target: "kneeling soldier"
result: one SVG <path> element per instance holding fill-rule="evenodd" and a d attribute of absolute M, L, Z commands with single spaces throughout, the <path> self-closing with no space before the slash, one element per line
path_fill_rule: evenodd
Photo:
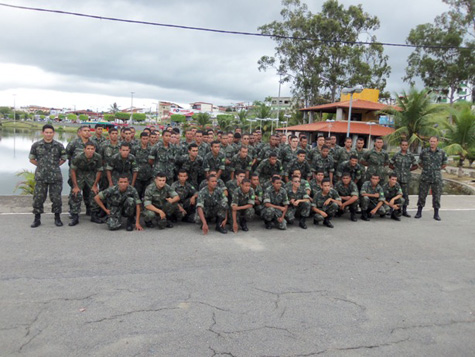
<path fill-rule="evenodd" d="M 197 204 L 197 213 L 195 217 L 195 222 L 202 225 L 201 227 L 203 234 L 207 234 L 209 230 L 208 221 L 216 217 L 216 231 L 224 234 L 228 233 L 225 227 L 227 222 L 227 214 L 228 202 L 227 197 L 223 190 L 223 189 L 217 187 L 217 176 L 213 174 L 208 176 L 207 182 L 208 182 L 207 186 L 201 189 L 198 195 Z"/>
<path fill-rule="evenodd" d="M 298 175 L 294 175 L 292 178 L 292 185 L 287 188 L 287 193 L 289 201 L 289 207 L 285 217 L 288 223 L 292 225 L 297 215 L 299 218 L 299 226 L 303 229 L 307 229 L 306 223 L 306 219 L 310 214 L 311 208 L 310 197 L 307 190 L 305 186 L 301 184 L 301 177 Z"/>
<path fill-rule="evenodd" d="M 360 192 L 362 216 L 361 219 L 367 221 L 374 215 L 377 213 L 382 217 L 385 217 L 386 211 L 384 206 L 383 206 L 385 198 L 384 197 L 384 192 L 382 188 L 379 184 L 380 178 L 379 174 L 372 174 L 370 181 L 366 181 L 363 185 Z"/>
<path fill-rule="evenodd" d="M 183 221 L 190 223 L 194 223 L 194 219 L 196 210 L 196 200 L 198 196 L 198 192 L 193 184 L 188 181 L 188 173 L 185 169 L 180 169 L 178 173 L 178 180 L 174 182 L 170 187 L 179 195 L 180 199 L 178 203 L 179 210 L 181 211 L 184 216 Z"/>
<path fill-rule="evenodd" d="M 123 174 L 119 176 L 117 185 L 110 187 L 96 195 L 94 199 L 99 206 L 108 216 L 107 224 L 110 230 L 117 230 L 121 228 L 122 224 L 122 217 L 127 217 L 127 222 L 126 231 L 133 231 L 134 218 L 137 231 L 142 231 L 143 229 L 140 224 L 141 201 L 135 188 L 129 184 L 129 180 L 127 174 Z M 108 208 L 105 208 L 104 201 L 106 202 Z"/>
<path fill-rule="evenodd" d="M 147 227 L 153 227 L 153 220 L 156 218 L 158 222 L 158 229 L 171 228 L 174 226 L 169 219 L 172 215 L 175 215 L 182 219 L 183 214 L 179 209 L 178 202 L 180 199 L 179 195 L 168 185 L 166 184 L 167 176 L 164 172 L 157 173 L 153 182 L 146 188 L 144 196 L 144 208 L 145 206 L 144 217 L 145 223 Z"/>
<path fill-rule="evenodd" d="M 353 181 L 350 173 L 346 172 L 342 174 L 341 181 L 336 182 L 335 188 L 339 195 L 342 201 L 342 205 L 341 205 L 337 216 L 341 216 L 344 212 L 346 207 L 350 207 L 349 208 L 351 215 L 350 217 L 351 221 L 355 222 L 357 221 L 356 214 L 359 196 L 357 184 Z"/>
<path fill-rule="evenodd" d="M 384 197 L 384 205 L 386 212 L 391 211 L 391 218 L 397 221 L 400 221 L 401 209 L 404 206 L 405 202 L 402 189 L 400 185 L 397 181 L 397 174 L 393 173 L 389 175 L 389 181 L 383 185 Z"/>
<path fill-rule="evenodd" d="M 232 222 L 233 232 L 237 234 L 238 228 L 238 220 L 243 231 L 248 231 L 247 222 L 248 220 L 252 219 L 255 212 L 253 207 L 255 202 L 255 195 L 254 191 L 251 187 L 251 181 L 248 179 L 243 179 L 239 187 L 235 189 L 232 195 L 231 209 L 232 211 Z"/>
<path fill-rule="evenodd" d="M 286 190 L 282 186 L 282 181 L 280 177 L 274 176 L 272 179 L 272 186 L 267 188 L 264 194 L 264 200 L 263 198 L 264 207 L 262 211 L 262 217 L 264 220 L 266 229 L 272 229 L 272 222 L 275 222 L 279 230 L 286 230 L 287 226 L 287 223 L 285 219 L 285 216 L 288 209 L 289 202 Z"/>
<path fill-rule="evenodd" d="M 313 198 L 312 209 L 315 214 L 314 217 L 314 224 L 317 225 L 321 222 L 326 226 L 330 228 L 334 227 L 330 220 L 335 216 L 341 204 L 341 199 L 337 191 L 331 188 L 331 182 L 329 178 L 327 178 L 322 180 L 322 190 L 317 192 Z"/>

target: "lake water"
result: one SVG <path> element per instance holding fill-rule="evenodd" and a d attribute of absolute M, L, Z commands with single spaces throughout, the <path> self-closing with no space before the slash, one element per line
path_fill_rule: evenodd
<path fill-rule="evenodd" d="M 0 195 L 19 195 L 21 191 L 15 191 L 15 187 L 18 182 L 24 180 L 20 177 L 17 177 L 16 174 L 24 170 L 35 171 L 35 166 L 30 163 L 28 158 L 30 149 L 33 143 L 42 139 L 41 131 L 34 131 L 14 129 L 4 129 L 0 131 Z M 66 163 L 61 166 L 61 170 L 63 175 L 63 195 L 69 195 L 70 188 L 67 183 L 68 177 L 68 164 Z M 66 146 L 68 142 L 75 134 L 67 133 L 56 133 L 55 139 L 61 142 Z"/>

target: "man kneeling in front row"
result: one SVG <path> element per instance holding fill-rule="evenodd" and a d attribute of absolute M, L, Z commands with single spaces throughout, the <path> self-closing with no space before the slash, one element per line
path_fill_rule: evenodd
<path fill-rule="evenodd" d="M 200 190 L 197 200 L 195 222 L 201 225 L 201 229 L 205 235 L 209 232 L 208 221 L 216 217 L 216 231 L 224 234 L 228 233 L 225 227 L 227 222 L 227 214 L 228 202 L 226 194 L 222 188 L 217 187 L 218 182 L 216 175 L 209 175 L 207 179 L 207 185 Z"/>
<path fill-rule="evenodd" d="M 133 226 L 135 219 L 135 226 L 138 231 L 144 230 L 143 229 L 140 224 L 141 201 L 137 191 L 133 186 L 129 185 L 129 180 L 127 175 L 121 174 L 118 179 L 117 185 L 110 187 L 96 195 L 94 199 L 97 204 L 108 216 L 107 224 L 110 230 L 117 230 L 121 228 L 122 224 L 122 217 L 127 217 L 126 231 L 132 231 L 134 227 Z M 104 204 L 105 201 L 108 209 Z"/>

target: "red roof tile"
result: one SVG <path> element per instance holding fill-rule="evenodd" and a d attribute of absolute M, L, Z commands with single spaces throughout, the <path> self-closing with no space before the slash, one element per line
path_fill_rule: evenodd
<path fill-rule="evenodd" d="M 358 99 L 352 100 L 352 109 L 357 109 L 377 111 L 390 107 L 392 107 L 385 104 L 364 100 Z M 302 111 L 316 111 L 335 110 L 338 108 L 349 108 L 349 101 L 345 101 L 341 102 L 338 102 L 326 104 L 321 105 L 317 106 L 300 109 Z M 400 109 L 396 107 L 392 108 Z"/>
<path fill-rule="evenodd" d="M 292 126 L 285 128 L 279 128 L 276 130 L 282 131 L 289 130 L 287 131 L 310 132 L 322 132 L 343 133 L 347 133 L 347 121 L 336 121 L 334 122 L 314 122 L 314 123 Z M 378 124 L 368 125 L 367 122 L 360 122 L 352 121 L 350 126 L 350 130 L 351 134 L 361 134 L 370 135 L 370 126 L 371 128 L 371 135 L 376 136 L 385 136 L 394 132 L 393 128 L 382 126 Z"/>

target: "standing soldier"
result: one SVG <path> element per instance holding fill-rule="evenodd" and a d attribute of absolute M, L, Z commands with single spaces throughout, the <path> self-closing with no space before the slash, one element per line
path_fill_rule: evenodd
<path fill-rule="evenodd" d="M 259 165 L 255 171 L 256 174 L 258 174 L 263 185 L 266 185 L 269 180 L 275 175 L 283 176 L 283 168 L 281 162 L 277 158 L 277 154 L 273 151 L 266 160 L 265 158 Z"/>
<path fill-rule="evenodd" d="M 345 171 L 342 176 L 341 181 L 336 182 L 335 189 L 341 198 L 342 204 L 338 213 L 337 212 L 337 216 L 341 216 L 344 212 L 346 207 L 349 207 L 350 213 L 350 217 L 351 221 L 356 222 L 357 220 L 356 216 L 356 212 L 358 204 L 359 193 L 358 188 L 356 184 L 352 179 L 351 174 Z"/>
<path fill-rule="evenodd" d="M 349 173 L 351 177 L 352 181 L 358 185 L 358 187 L 361 187 L 363 178 L 363 174 L 364 170 L 358 162 L 358 157 L 355 155 L 351 155 L 348 161 L 344 161 L 339 164 L 336 174 L 338 180 L 342 178 L 343 173 Z"/>
<path fill-rule="evenodd" d="M 343 146 L 339 151 L 339 154 L 338 161 L 336 161 L 334 156 L 335 164 L 335 169 L 337 169 L 338 165 L 345 161 L 349 161 L 351 156 L 357 155 L 357 153 L 352 147 L 352 138 L 348 137 L 345 140 L 344 148 Z"/>
<path fill-rule="evenodd" d="M 178 206 L 184 217 L 183 220 L 189 223 L 194 223 L 194 218 L 196 210 L 196 200 L 198 196 L 198 192 L 194 185 L 189 182 L 188 179 L 189 176 L 186 170 L 180 169 L 178 172 L 178 180 L 173 183 L 170 187 L 180 196 L 180 201 L 178 202 Z"/>
<path fill-rule="evenodd" d="M 385 207 L 383 206 L 385 201 L 384 192 L 382 188 L 379 184 L 380 178 L 378 174 L 374 173 L 369 181 L 366 181 L 363 185 L 360 191 L 360 204 L 362 212 L 362 216 L 361 219 L 365 221 L 369 221 L 371 217 L 378 213 L 382 218 L 385 217 L 386 213 Z"/>
<path fill-rule="evenodd" d="M 196 131 L 195 136 L 195 142 L 198 146 L 198 155 L 202 157 L 204 159 L 206 155 L 210 152 L 210 148 L 208 144 L 207 143 L 203 141 L 203 131 L 199 130 L 200 131 Z"/>
<path fill-rule="evenodd" d="M 135 157 L 138 168 L 137 178 L 135 182 L 135 188 L 136 188 L 140 198 L 143 199 L 144 194 L 147 187 L 150 183 L 153 175 L 152 168 L 149 162 L 149 158 L 151 150 L 151 148 L 149 145 L 149 134 L 146 132 L 142 132 L 140 135 L 140 144 L 136 147 L 135 152 Z"/>
<path fill-rule="evenodd" d="M 283 145 L 280 150 L 279 153 L 279 158 L 283 166 L 284 172 L 287 173 L 286 178 L 286 182 L 288 182 L 288 177 L 289 166 L 293 161 L 297 159 L 297 157 L 299 150 L 298 146 L 299 142 L 297 136 L 291 134 L 290 139 L 290 145 Z"/>
<path fill-rule="evenodd" d="M 69 197 L 69 203 L 72 219 L 68 226 L 76 226 L 79 222 L 79 214 L 81 210 L 81 202 L 83 198 L 82 192 L 86 190 L 94 195 L 97 195 L 99 191 L 98 186 L 103 169 L 101 156 L 95 152 L 95 145 L 91 142 L 87 142 L 83 153 L 77 156 L 73 159 L 70 167 L 71 173 L 72 188 Z M 99 220 L 96 215 L 96 211 L 91 212 L 91 221 Z M 93 206 L 93 198 L 91 194 L 89 206 Z"/>
<path fill-rule="evenodd" d="M 269 158 L 272 152 L 273 153 L 277 155 L 279 150 L 279 138 L 275 135 L 271 135 L 270 139 L 269 144 L 263 145 L 260 151 L 258 160 L 257 164 L 262 163 L 262 161 Z"/>
<path fill-rule="evenodd" d="M 122 217 L 127 217 L 126 231 L 133 231 L 134 220 L 137 231 L 142 231 L 143 229 L 140 224 L 141 201 L 135 188 L 129 184 L 129 180 L 127 175 L 121 174 L 118 179 L 117 184 L 118 185 L 110 187 L 96 195 L 94 199 L 97 204 L 108 216 L 107 223 L 109 230 L 117 230 L 121 228 L 122 224 Z M 104 204 L 105 202 L 108 208 Z"/>
<path fill-rule="evenodd" d="M 96 124 L 94 128 L 95 129 L 94 134 L 90 139 L 94 144 L 96 148 L 96 152 L 99 153 L 100 151 L 100 149 L 103 143 L 107 141 L 105 137 L 103 135 L 103 126 L 100 124 Z"/>
<path fill-rule="evenodd" d="M 422 169 L 419 186 L 418 209 L 415 218 L 421 218 L 422 214 L 422 210 L 425 205 L 426 199 L 429 189 L 432 189 L 432 197 L 434 212 L 433 218 L 438 221 L 442 220 L 439 215 L 440 203 L 443 185 L 441 171 L 441 169 L 445 169 L 447 162 L 447 157 L 444 151 L 438 148 L 438 137 L 432 136 L 429 141 L 430 147 L 423 150 L 419 157 L 419 165 Z"/>
<path fill-rule="evenodd" d="M 330 182 L 333 182 L 333 177 L 335 169 L 334 168 L 334 162 L 332 156 L 329 154 L 330 150 L 329 146 L 324 145 L 321 150 L 320 155 L 316 156 L 311 163 L 311 167 L 312 171 L 323 170 L 325 177 L 330 179 Z"/>
<path fill-rule="evenodd" d="M 221 135 L 221 138 L 219 139 L 221 152 L 224 154 L 225 158 L 225 169 L 222 175 L 223 180 L 227 181 L 228 180 L 232 178 L 231 167 L 231 160 L 235 153 L 235 149 L 232 145 L 228 144 L 228 139 L 227 135 Z"/>
<path fill-rule="evenodd" d="M 173 182 L 175 171 L 176 149 L 170 144 L 171 138 L 171 133 L 167 130 L 163 130 L 162 135 L 162 140 L 154 146 L 151 150 L 149 158 L 149 162 L 153 167 L 153 174 L 155 175 L 160 172 L 165 173 L 167 177 L 167 182 Z"/>
<path fill-rule="evenodd" d="M 193 186 L 195 186 L 197 189 L 200 183 L 204 176 L 203 172 L 203 161 L 202 157 L 198 153 L 198 144 L 193 143 L 188 146 L 188 154 L 184 155 L 178 158 L 177 162 L 177 166 L 181 169 L 186 170 L 189 174 L 188 173 L 189 180 Z"/>
<path fill-rule="evenodd" d="M 273 222 L 277 224 L 277 228 L 281 230 L 287 230 L 287 223 L 285 219 L 286 214 L 288 209 L 289 202 L 286 190 L 282 186 L 282 180 L 278 177 L 272 177 L 272 186 L 267 188 L 264 194 L 264 200 L 263 198 L 264 207 L 262 211 L 262 217 L 264 220 L 266 229 L 273 229 Z"/>
<path fill-rule="evenodd" d="M 359 137 L 357 140 L 355 150 L 358 157 L 358 160 L 361 162 L 362 159 L 364 154 L 366 151 L 364 148 L 365 141 L 364 138 Z"/>
<path fill-rule="evenodd" d="M 217 170 L 217 177 L 220 178 L 222 174 L 225 169 L 225 164 L 226 158 L 224 154 L 220 150 L 220 143 L 217 141 L 213 141 L 211 144 L 211 151 L 204 157 L 203 162 L 203 168 L 207 176 L 210 170 Z"/>
<path fill-rule="evenodd" d="M 316 193 L 322 190 L 322 184 L 324 177 L 325 179 L 324 172 L 322 169 L 317 169 L 313 176 L 315 176 L 309 181 L 309 185 L 311 190 L 311 197 L 314 197 Z"/>
<path fill-rule="evenodd" d="M 296 170 L 300 171 L 301 177 L 306 180 L 310 179 L 312 174 L 310 165 L 306 159 L 306 152 L 303 150 L 299 149 L 297 153 L 296 159 L 289 163 L 285 172 L 285 179 L 287 183 L 288 181 L 288 177 Z"/>
<path fill-rule="evenodd" d="M 331 180 L 327 178 L 322 180 L 322 190 L 316 193 L 313 198 L 312 206 L 312 210 L 314 213 L 314 224 L 317 225 L 323 221 L 323 224 L 329 228 L 335 228 L 331 222 L 332 218 L 334 217 L 338 210 L 341 205 L 341 199 L 337 191 L 331 188 Z"/>
<path fill-rule="evenodd" d="M 112 156 L 119 153 L 119 149 L 118 130 L 117 128 L 111 128 L 109 131 L 109 140 L 107 140 L 103 143 L 98 151 L 102 158 L 103 167 L 105 168 L 108 162 Z M 100 190 L 106 189 L 109 185 L 108 179 L 106 174 L 101 175 Z"/>
<path fill-rule="evenodd" d="M 180 199 L 179 195 L 166 183 L 167 178 L 164 173 L 158 173 L 155 177 L 153 182 L 146 188 L 144 198 L 144 208 L 145 206 L 144 217 L 145 223 L 147 227 L 153 227 L 153 221 L 156 217 L 158 223 L 157 225 L 159 229 L 172 228 L 171 217 L 183 218 L 182 212 L 178 206 L 178 202 Z"/>
<path fill-rule="evenodd" d="M 258 175 L 254 173 L 255 174 L 251 174 L 251 187 L 254 191 L 255 195 L 255 203 L 254 207 L 256 215 L 261 216 L 261 213 L 263 206 L 262 207 L 264 191 L 260 184 Z"/>
<path fill-rule="evenodd" d="M 195 217 L 195 222 L 201 225 L 201 229 L 205 235 L 209 232 L 208 221 L 210 220 L 216 218 L 216 231 L 226 235 L 227 229 L 225 228 L 227 220 L 227 216 L 228 200 L 223 190 L 217 187 L 217 178 L 215 174 L 210 174 L 207 179 L 208 185 L 199 191 L 197 202 L 197 213 Z"/>
<path fill-rule="evenodd" d="M 127 143 L 121 143 L 119 153 L 112 156 L 106 165 L 106 172 L 109 184 L 109 187 L 116 185 L 120 176 L 125 174 L 129 178 L 128 182 L 134 187 L 138 172 L 138 167 L 134 156 L 130 152 L 130 145 Z"/>
<path fill-rule="evenodd" d="M 403 197 L 403 193 L 401 187 L 397 181 L 397 176 L 395 173 L 391 173 L 389 176 L 388 182 L 383 185 L 384 197 L 384 203 L 386 212 L 391 211 L 391 219 L 398 221 L 400 221 L 401 207 L 405 205 L 405 201 Z"/>
<path fill-rule="evenodd" d="M 310 197 L 304 185 L 301 184 L 301 176 L 292 176 L 292 185 L 286 189 L 289 202 L 289 207 L 286 213 L 285 217 L 288 223 L 292 225 L 297 215 L 299 218 L 299 226 L 303 229 L 307 229 L 306 219 L 310 214 L 311 208 Z"/>
<path fill-rule="evenodd" d="M 317 138 L 315 147 L 312 149 L 311 150 L 307 158 L 309 160 L 309 164 L 310 163 L 316 159 L 317 159 L 317 157 L 321 155 L 321 150 L 322 148 L 325 144 L 325 138 L 321 135 L 320 134 Z"/>
<path fill-rule="evenodd" d="M 159 132 L 154 130 L 155 131 L 151 131 L 150 138 L 150 146 L 153 148 L 159 141 Z"/>
<path fill-rule="evenodd" d="M 241 183 L 239 187 L 233 192 L 232 197 L 231 205 L 232 219 L 232 224 L 233 232 L 237 234 L 238 228 L 238 222 L 243 231 L 247 232 L 249 230 L 247 226 L 247 221 L 253 218 L 255 212 L 253 208 L 255 201 L 255 195 L 254 191 L 251 187 L 251 180 L 244 178 Z"/>
<path fill-rule="evenodd" d="M 387 153 L 383 148 L 384 143 L 382 137 L 375 138 L 374 148 L 365 152 L 361 161 L 364 166 L 367 166 L 366 177 L 366 181 L 369 181 L 371 179 L 372 175 L 376 174 L 380 178 L 381 182 L 384 182 L 384 169 L 389 163 L 389 157 Z"/>
<path fill-rule="evenodd" d="M 36 166 L 35 175 L 35 187 L 33 195 L 33 208 L 34 220 L 30 227 L 35 228 L 41 224 L 41 214 L 44 212 L 43 207 L 49 189 L 50 198 L 52 205 L 52 211 L 55 216 L 55 225 L 59 227 L 63 225 L 60 218 L 62 204 L 61 195 L 63 182 L 60 167 L 67 159 L 67 155 L 64 146 L 59 142 L 53 139 L 55 132 L 53 125 L 45 124 L 42 129 L 43 139 L 34 143 L 31 148 L 29 155 L 29 162 Z"/>
<path fill-rule="evenodd" d="M 400 146 L 400 151 L 395 154 L 390 160 L 389 166 L 394 172 L 397 176 L 397 180 L 401 187 L 403 193 L 404 203 L 402 207 L 402 215 L 406 217 L 411 217 L 407 212 L 407 207 L 409 203 L 409 190 L 411 179 L 411 171 L 415 170 L 418 168 L 415 157 L 412 153 L 408 152 L 409 145 L 407 140 L 402 140 Z"/>
<path fill-rule="evenodd" d="M 237 170 L 235 173 L 235 177 L 233 180 L 229 180 L 226 184 L 226 185 L 228 192 L 229 201 L 231 201 L 232 197 L 232 195 L 237 188 L 239 188 L 242 182 L 246 177 L 245 172 L 242 170 Z"/>
<path fill-rule="evenodd" d="M 246 173 L 246 178 L 249 178 L 249 176 L 252 166 L 253 162 L 252 158 L 248 155 L 248 147 L 242 146 L 240 147 L 239 153 L 234 156 L 231 161 L 230 165 L 229 165 L 231 173 L 231 179 L 234 179 L 235 175 L 236 170 L 242 170 Z"/>

